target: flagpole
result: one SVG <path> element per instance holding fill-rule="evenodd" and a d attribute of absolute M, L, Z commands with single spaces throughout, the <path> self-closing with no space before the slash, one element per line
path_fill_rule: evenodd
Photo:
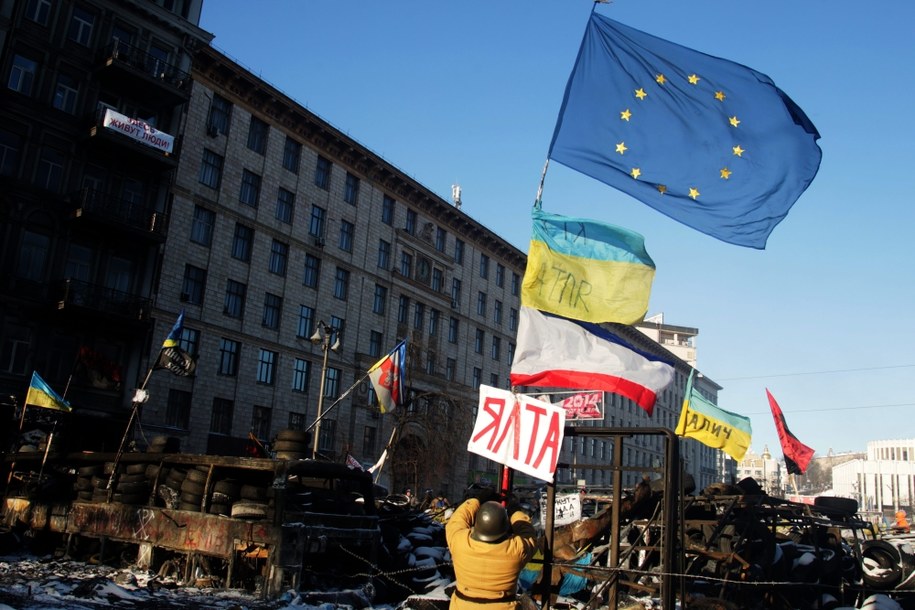
<path fill-rule="evenodd" d="M 114 479 L 116 475 L 119 462 L 123 454 L 126 442 L 135 420 L 137 419 L 139 407 L 146 401 L 141 401 L 140 398 L 144 392 L 153 372 L 154 367 L 150 366 L 144 379 L 140 387 L 135 394 L 132 403 L 132 408 L 130 416 L 113 463 L 113 468 L 106 487 L 110 495 Z"/>
<path fill-rule="evenodd" d="M 316 418 L 304 431 L 307 432 L 311 430 L 332 410 L 345 398 L 364 380 L 369 376 L 369 372 L 366 372 L 337 398 L 336 398 L 332 404 L 321 412 Z"/>
<path fill-rule="evenodd" d="M 384 449 L 382 453 L 382 458 L 378 459 L 380 463 L 377 468 L 373 473 L 373 482 L 377 484 L 380 479 L 380 474 L 383 468 L 385 461 L 384 457 L 386 456 L 388 450 L 392 445 L 394 441 L 397 431 L 397 425 L 395 424 L 392 429 L 392 432 L 388 442 Z"/>
<path fill-rule="evenodd" d="M 549 163 L 549 158 L 547 158 L 543 167 L 541 176 L 538 188 L 535 202 L 534 207 L 536 209 L 541 209 L 542 195 L 546 175 Z"/>

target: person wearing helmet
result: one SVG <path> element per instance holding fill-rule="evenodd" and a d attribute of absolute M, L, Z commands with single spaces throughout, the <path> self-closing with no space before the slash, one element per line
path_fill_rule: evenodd
<path fill-rule="evenodd" d="M 536 533 L 527 514 L 521 510 L 512 510 L 510 514 L 499 502 L 468 498 L 456 509 L 446 524 L 446 539 L 452 558 L 456 581 L 456 587 L 450 602 L 451 610 L 515 610 L 521 606 L 516 596 L 518 578 L 521 570 L 531 559 L 536 549 Z"/>

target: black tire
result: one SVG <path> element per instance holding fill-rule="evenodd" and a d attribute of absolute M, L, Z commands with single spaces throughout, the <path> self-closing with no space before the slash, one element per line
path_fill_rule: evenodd
<path fill-rule="evenodd" d="M 888 542 L 881 540 L 866 540 L 862 546 L 862 563 L 863 572 L 862 577 L 865 584 L 879 589 L 891 589 L 899 582 L 902 577 L 901 557 L 898 549 Z"/>
<path fill-rule="evenodd" d="M 197 495 L 202 495 L 204 491 L 204 483 L 196 481 L 190 479 L 186 479 L 181 483 L 180 488 L 183 493 L 189 493 Z"/>
<path fill-rule="evenodd" d="M 145 474 L 147 464 L 143 463 L 138 463 L 134 464 L 130 464 L 125 467 L 125 473 L 130 474 Z"/>
<path fill-rule="evenodd" d="M 200 504 L 189 503 L 182 501 L 178 505 L 178 510 L 193 512 L 200 512 Z"/>
<path fill-rule="evenodd" d="M 199 507 L 202 504 L 203 496 L 201 495 L 189 493 L 181 493 L 180 496 L 180 502 L 186 503 L 193 504 Z"/>
<path fill-rule="evenodd" d="M 208 472 L 195 469 L 193 469 L 187 472 L 186 478 L 187 480 L 196 481 L 201 483 L 205 483 L 208 477 Z"/>
<path fill-rule="evenodd" d="M 277 440 L 272 447 L 276 452 L 305 452 L 307 448 L 306 444 L 302 442 L 289 440 Z"/>
<path fill-rule="evenodd" d="M 259 519 L 265 518 L 267 509 L 266 505 L 261 503 L 249 502 L 237 502 L 231 508 L 231 516 L 234 518 Z"/>
<path fill-rule="evenodd" d="M 277 451 L 275 455 L 277 459 L 292 460 L 298 460 L 307 459 L 307 453 L 303 452 L 285 451 Z"/>
<path fill-rule="evenodd" d="M 76 481 L 74 488 L 78 491 L 90 490 L 94 487 L 92 481 L 90 477 L 79 477 Z"/>
<path fill-rule="evenodd" d="M 230 512 L 231 508 L 229 504 L 220 504 L 214 503 L 208 508 L 208 513 L 216 515 L 230 516 Z"/>
<path fill-rule="evenodd" d="M 102 465 L 93 465 L 89 466 L 80 467 L 77 472 L 79 476 L 91 477 L 102 473 Z"/>
<path fill-rule="evenodd" d="M 240 494 L 240 485 L 234 480 L 225 479 L 225 480 L 218 481 L 214 484 L 213 489 L 214 493 L 221 493 L 232 498 L 238 498 Z"/>
<path fill-rule="evenodd" d="M 311 434 L 302 430 L 289 429 L 279 430 L 276 436 L 276 441 L 293 441 L 304 444 L 308 444 Z"/>
<path fill-rule="evenodd" d="M 149 492 L 149 487 L 147 481 L 143 481 L 122 483 L 118 483 L 117 491 L 124 494 L 144 494 Z"/>
<path fill-rule="evenodd" d="M 858 510 L 858 502 L 854 499 L 841 497 L 823 496 L 819 496 L 814 499 L 814 506 L 820 508 L 833 512 L 837 512 L 849 516 L 856 514 Z"/>
<path fill-rule="evenodd" d="M 261 502 L 266 499 L 266 490 L 264 487 L 252 485 L 243 485 L 240 490 L 240 498 L 247 500 L 251 500 Z"/>
<path fill-rule="evenodd" d="M 79 491 L 77 494 L 77 499 L 81 501 L 91 501 L 93 497 L 93 491 Z"/>

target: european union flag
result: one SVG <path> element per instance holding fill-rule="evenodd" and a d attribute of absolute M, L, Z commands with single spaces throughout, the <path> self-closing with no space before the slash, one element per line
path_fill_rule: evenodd
<path fill-rule="evenodd" d="M 625 192 L 675 220 L 726 242 L 764 250 L 767 238 L 817 174 L 820 162 L 819 133 L 803 111 L 765 75 L 740 64 L 705 54 L 641 32 L 592 12 L 579 54 L 567 86 L 548 157 Z"/>

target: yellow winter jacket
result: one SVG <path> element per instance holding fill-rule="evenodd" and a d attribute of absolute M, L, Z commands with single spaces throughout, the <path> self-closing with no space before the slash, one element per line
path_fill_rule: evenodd
<path fill-rule="evenodd" d="M 457 588 L 465 597 L 494 601 L 481 603 L 459 598 L 457 592 L 451 596 L 450 610 L 514 610 L 520 606 L 516 598 L 517 582 L 521 568 L 530 561 L 536 549 L 536 532 L 527 515 L 521 511 L 516 511 L 510 516 L 512 535 L 499 543 L 488 543 L 471 539 L 470 532 L 480 503 L 477 499 L 471 498 L 462 503 L 454 512 L 446 525 L 446 539 L 452 556 Z"/>

